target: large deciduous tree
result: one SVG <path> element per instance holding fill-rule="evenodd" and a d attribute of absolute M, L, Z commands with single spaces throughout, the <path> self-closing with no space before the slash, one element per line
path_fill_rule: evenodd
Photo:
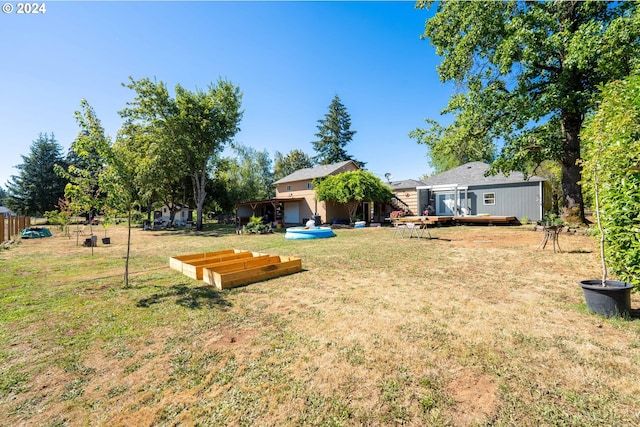
<path fill-rule="evenodd" d="M 351 142 L 353 137 L 356 132 L 351 130 L 351 118 L 345 107 L 337 94 L 329 106 L 329 110 L 325 115 L 324 119 L 318 120 L 318 132 L 316 136 L 319 140 L 312 142 L 313 147 L 317 154 L 313 159 L 318 164 L 324 165 L 336 163 L 348 160 L 353 160 L 360 168 L 364 167 L 365 163 L 355 160 L 346 151 L 346 145 Z"/>
<path fill-rule="evenodd" d="M 202 230 L 202 212 L 205 200 L 207 183 L 210 173 L 211 159 L 216 157 L 239 130 L 239 125 L 242 115 L 240 108 L 242 97 L 238 87 L 227 81 L 221 79 L 214 85 L 210 85 L 206 91 L 200 90 L 192 92 L 179 85 L 175 86 L 175 98 L 170 97 L 165 84 L 145 78 L 138 81 L 131 79 L 127 87 L 135 91 L 137 96 L 119 113 L 126 119 L 124 128 L 130 129 L 134 127 L 136 132 L 157 137 L 155 144 L 163 144 L 162 151 L 171 154 L 170 161 L 166 166 L 178 177 L 183 176 L 191 178 L 197 215 L 196 226 L 197 230 Z"/>
<path fill-rule="evenodd" d="M 29 154 L 22 157 L 23 163 L 15 167 L 19 170 L 18 175 L 13 175 L 6 184 L 8 196 L 6 200 L 7 206 L 18 213 L 30 215 L 43 214 L 48 211 L 54 210 L 59 198 L 63 197 L 66 180 L 57 175 L 54 170 L 55 164 L 64 165 L 65 160 L 61 153 L 61 148 L 53 134 L 41 133 L 32 143 Z"/>
<path fill-rule="evenodd" d="M 274 196 L 275 191 L 273 184 L 272 162 L 267 151 L 258 151 L 253 148 L 237 144 L 234 148 L 237 156 L 233 158 L 226 158 L 221 160 L 214 178 L 217 184 L 224 187 L 228 204 L 232 206 L 237 202 L 268 199 Z"/>
<path fill-rule="evenodd" d="M 462 144 L 466 152 L 484 153 L 496 141 L 504 144 L 492 168 L 494 172 L 518 170 L 526 172 L 542 160 L 556 160 L 562 167 L 562 202 L 565 219 L 584 222 L 584 211 L 579 160 L 581 154 L 580 133 L 585 115 L 593 109 L 598 85 L 629 75 L 639 61 L 640 19 L 635 2 L 565 1 L 528 2 L 516 1 L 492 1 L 476 2 L 444 1 L 436 2 L 419 0 L 416 7 L 429 8 L 437 3 L 437 13 L 426 22 L 424 37 L 429 39 L 443 59 L 438 68 L 441 81 L 455 81 L 462 90 L 453 96 L 444 112 L 455 114 L 454 122 L 444 128 L 433 127 L 417 135 L 419 140 L 428 144 L 432 154 L 441 154 L 445 162 L 456 156 Z"/>
<path fill-rule="evenodd" d="M 359 204 L 367 201 L 385 203 L 392 199 L 393 194 L 390 188 L 374 175 L 370 172 L 362 170 L 357 170 L 329 176 L 314 181 L 314 186 L 317 200 L 323 201 L 328 200 L 347 205 L 351 222 L 355 222 L 355 217 Z"/>

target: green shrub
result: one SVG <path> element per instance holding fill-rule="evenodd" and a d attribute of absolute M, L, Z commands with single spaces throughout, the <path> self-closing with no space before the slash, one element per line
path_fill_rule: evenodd
<path fill-rule="evenodd" d="M 249 220 L 248 224 L 244 226 L 244 231 L 247 233 L 263 234 L 272 230 L 269 224 L 264 224 L 261 217 L 252 216 Z"/>
<path fill-rule="evenodd" d="M 587 119 L 583 133 L 583 137 L 585 152 L 583 158 L 583 184 L 585 189 L 595 195 L 596 182 L 598 189 L 600 216 L 604 235 L 606 264 L 615 274 L 618 279 L 640 287 L 640 75 L 635 74 L 625 80 L 613 82 L 602 87 L 601 101 L 597 112 Z"/>

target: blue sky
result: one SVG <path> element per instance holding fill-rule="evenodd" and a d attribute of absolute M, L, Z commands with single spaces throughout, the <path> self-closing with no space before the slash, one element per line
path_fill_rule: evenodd
<path fill-rule="evenodd" d="M 262 151 L 287 153 L 297 148 L 314 155 L 311 142 L 315 140 L 317 121 L 323 118 L 333 97 L 337 94 L 349 112 L 356 135 L 346 149 L 355 159 L 366 162 L 366 168 L 382 178 L 389 171 L 395 180 L 417 178 L 430 172 L 425 147 L 406 136 L 412 129 L 422 126 L 426 117 L 440 119 L 439 114 L 453 92 L 453 85 L 440 83 L 435 67 L 440 62 L 428 40 L 420 40 L 426 18 L 434 11 L 416 10 L 413 2 L 68 2 L 46 1 L 46 14 L 34 15 L 0 14 L 0 36 L 3 43 L 0 71 L 0 186 L 6 183 L 40 132 L 53 132 L 65 153 L 79 130 L 73 116 L 83 97 L 92 105 L 110 136 L 115 136 L 122 122 L 118 113 L 134 95 L 120 84 L 129 78 L 155 77 L 173 87 L 178 83 L 191 90 L 205 87 L 222 77 L 241 87 L 244 115 L 235 141 Z"/>

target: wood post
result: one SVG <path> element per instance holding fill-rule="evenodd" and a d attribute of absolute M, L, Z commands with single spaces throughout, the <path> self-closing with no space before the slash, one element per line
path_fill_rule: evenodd
<path fill-rule="evenodd" d="M 31 222 L 30 217 L 26 216 L 16 216 L 6 215 L 0 214 L 0 243 L 10 240 L 19 236 L 22 230 L 31 226 Z"/>

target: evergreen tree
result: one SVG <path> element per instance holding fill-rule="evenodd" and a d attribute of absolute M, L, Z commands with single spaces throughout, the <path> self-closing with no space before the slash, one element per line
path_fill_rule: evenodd
<path fill-rule="evenodd" d="M 289 175 L 298 170 L 313 167 L 313 162 L 311 157 L 302 151 L 295 148 L 284 157 L 280 152 L 276 152 L 275 156 L 274 171 L 274 180 L 276 181 L 284 177 Z"/>
<path fill-rule="evenodd" d="M 313 147 L 317 154 L 313 159 L 316 163 L 323 165 L 331 164 L 348 160 L 353 160 L 360 168 L 364 167 L 365 163 L 355 160 L 346 152 L 345 147 L 352 139 L 356 131 L 350 130 L 351 124 L 350 116 L 345 107 L 341 102 L 339 96 L 336 95 L 329 106 L 329 110 L 324 119 L 318 120 L 319 125 L 317 127 L 319 131 L 316 135 L 320 140 L 312 142 Z"/>
<path fill-rule="evenodd" d="M 54 165 L 64 165 L 65 161 L 62 155 L 62 149 L 55 139 L 54 134 L 40 133 L 37 139 L 32 143 L 29 155 L 22 157 L 23 163 L 15 167 L 19 170 L 18 175 L 13 175 L 6 185 L 8 194 L 6 201 L 9 208 L 20 214 L 33 215 L 40 215 L 47 211 L 55 210 L 58 199 L 64 197 L 64 189 L 66 180 L 57 175 L 54 170 Z"/>

